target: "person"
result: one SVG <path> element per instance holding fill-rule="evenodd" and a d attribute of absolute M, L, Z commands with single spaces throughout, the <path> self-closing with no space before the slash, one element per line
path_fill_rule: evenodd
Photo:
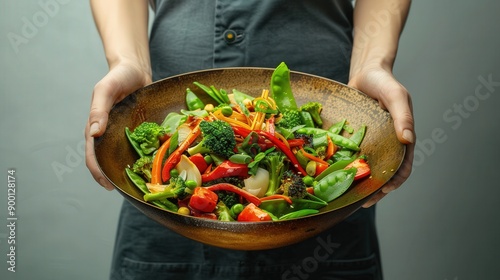
<path fill-rule="evenodd" d="M 243 251 L 223 249 L 202 244 L 176 234 L 147 218 L 127 202 L 123 203 L 117 233 L 110 279 L 382 279 L 382 269 L 375 225 L 375 203 L 402 184 L 410 176 L 415 138 L 411 98 L 407 90 L 397 81 L 392 72 L 400 36 L 409 11 L 411 0 L 358 0 L 354 4 L 347 0 L 271 0 L 267 1 L 249 0 L 157 0 L 150 3 L 156 13 L 150 34 L 148 34 L 148 1 L 144 0 L 91 0 L 91 8 L 103 45 L 110 71 L 94 87 L 86 132 L 86 161 L 88 169 L 99 184 L 110 191 L 113 187 L 98 170 L 93 151 L 93 138 L 104 134 L 111 107 L 132 92 L 157 80 L 178 74 L 203 69 L 236 66 L 250 66 L 274 68 L 283 61 L 293 70 L 314 74 L 343 82 L 362 91 L 379 102 L 381 107 L 388 110 L 393 118 L 398 139 L 407 146 L 404 163 L 393 178 L 362 208 L 336 226 L 312 239 L 287 247 L 260 251 Z"/>

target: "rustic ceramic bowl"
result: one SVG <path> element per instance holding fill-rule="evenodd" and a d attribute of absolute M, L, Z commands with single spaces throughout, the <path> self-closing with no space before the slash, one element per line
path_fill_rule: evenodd
<path fill-rule="evenodd" d="M 245 250 L 257 250 L 274 248 L 292 244 L 309 238 L 335 225 L 357 210 L 393 176 L 399 167 L 404 156 L 405 148 L 397 139 L 390 114 L 379 107 L 378 103 L 364 94 L 343 84 L 316 76 L 295 72 L 291 72 L 292 90 L 299 105 L 311 100 L 320 101 L 323 105 L 322 116 L 326 127 L 344 118 L 356 129 L 362 124 L 367 124 L 367 132 L 361 147 L 362 152 L 367 155 L 372 169 L 372 176 L 355 183 L 345 194 L 328 204 L 320 213 L 303 218 L 274 222 L 224 222 L 181 215 L 163 210 L 145 202 L 142 193 L 128 179 L 123 169 L 137 160 L 137 156 L 125 136 L 124 127 L 134 128 L 144 121 L 161 122 L 169 112 L 177 112 L 181 109 L 185 109 L 185 90 L 188 86 L 201 97 L 205 95 L 192 83 L 196 81 L 230 91 L 234 88 L 253 96 L 259 96 L 264 88 L 268 90 L 273 69 L 253 68 L 226 68 L 188 73 L 158 81 L 135 92 L 114 107 L 111 112 L 106 133 L 95 141 L 95 154 L 102 172 L 123 196 L 147 216 L 168 228 L 186 237 L 211 245 L 225 248 Z"/>

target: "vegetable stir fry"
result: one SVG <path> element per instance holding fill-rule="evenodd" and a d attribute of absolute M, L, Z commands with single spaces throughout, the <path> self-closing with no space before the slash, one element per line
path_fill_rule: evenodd
<path fill-rule="evenodd" d="M 355 130 L 347 125 L 347 120 L 342 120 L 325 129 L 321 116 L 322 104 L 314 101 L 298 106 L 291 90 L 289 68 L 282 62 L 274 71 L 271 79 L 270 90 L 265 89 L 260 96 L 255 98 L 235 89 L 229 94 L 226 90 L 193 82 L 199 88 L 213 100 L 213 104 L 205 104 L 190 88 L 185 89 L 187 110 L 169 113 L 161 124 L 144 122 L 133 130 L 125 127 L 125 134 L 138 155 L 137 161 L 126 168 L 127 177 L 144 193 L 144 200 L 158 207 L 181 214 L 230 222 L 276 221 L 297 218 L 318 213 L 320 209 L 347 191 L 355 180 L 361 180 L 370 174 L 370 167 L 365 156 L 360 154 L 360 148 L 366 129 L 364 125 Z M 351 134 L 347 137 L 340 135 L 344 131 Z"/>

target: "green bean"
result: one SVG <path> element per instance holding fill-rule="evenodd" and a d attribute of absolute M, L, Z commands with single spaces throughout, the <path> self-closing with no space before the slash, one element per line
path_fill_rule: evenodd
<path fill-rule="evenodd" d="M 229 161 L 234 162 L 232 163 L 243 164 L 247 164 L 251 162 L 252 161 L 252 157 L 246 154 L 235 154 L 229 157 Z"/>

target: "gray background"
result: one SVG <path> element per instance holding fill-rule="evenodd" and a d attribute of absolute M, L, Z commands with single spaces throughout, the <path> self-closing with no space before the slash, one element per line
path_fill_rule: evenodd
<path fill-rule="evenodd" d="M 45 11 L 37 0 L 21 1 L 7 0 L 0 3 L 0 107 L 0 170 L 1 174 L 0 225 L 0 279 L 105 279 L 108 274 L 118 213 L 121 199 L 117 192 L 105 192 L 93 181 L 86 168 L 83 155 L 83 128 L 86 122 L 93 85 L 106 73 L 107 66 L 87 1 L 59 0 L 51 13 Z M 413 95 L 419 142 L 413 175 L 402 188 L 392 193 L 378 204 L 378 221 L 386 279 L 497 279 L 500 272 L 500 230 L 497 206 L 500 185 L 496 173 L 499 155 L 498 111 L 500 83 L 489 87 L 482 86 L 481 79 L 500 81 L 499 58 L 500 45 L 498 16 L 500 1 L 481 1 L 421 0 L 414 2 L 401 43 L 395 74 Z M 8 168 L 15 168 L 17 180 L 17 273 L 7 272 L 7 178 Z M 13 34 L 25 38 L 17 45 L 11 42 Z M 439 131 L 442 136 L 432 138 Z"/>

